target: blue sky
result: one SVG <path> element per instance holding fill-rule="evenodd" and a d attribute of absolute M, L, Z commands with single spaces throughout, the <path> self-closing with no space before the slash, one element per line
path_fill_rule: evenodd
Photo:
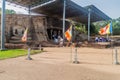
<path fill-rule="evenodd" d="M 110 17 L 114 19 L 120 17 L 120 8 L 119 10 L 120 6 L 120 0 L 71 0 L 83 7 L 89 5 L 93 4 L 94 5 L 99 9 Z"/>
<path fill-rule="evenodd" d="M 91 5 L 92 4 L 95 5 L 99 9 L 110 17 L 114 19 L 120 17 L 120 9 L 119 8 L 120 8 L 120 0 L 71 0 L 73 1 L 79 5 L 82 6 L 83 8 L 84 6 Z M 19 7 L 21 6 L 17 6 L 18 8 L 12 7 L 7 5 L 6 7 L 9 9 L 14 9 L 14 10 L 17 10 L 19 13 L 20 11 L 24 11 L 26 13 L 27 13 L 24 9 L 21 10 Z M 1 4 L 0 4 L 0 7 L 1 7 Z M 1 2 L 1 1 L 0 2 Z M 19 8 L 19 9 L 18 8 Z"/>

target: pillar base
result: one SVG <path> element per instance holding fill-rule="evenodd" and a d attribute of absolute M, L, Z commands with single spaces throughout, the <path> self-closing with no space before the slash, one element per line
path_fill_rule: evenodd
<path fill-rule="evenodd" d="M 7 49 L 4 48 L 2 49 L 0 49 L 0 51 L 5 51 Z"/>

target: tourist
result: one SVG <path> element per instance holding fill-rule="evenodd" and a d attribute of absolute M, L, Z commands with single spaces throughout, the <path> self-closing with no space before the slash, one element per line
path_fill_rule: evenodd
<path fill-rule="evenodd" d="M 95 37 L 95 42 L 99 42 L 99 38 L 97 37 Z"/>

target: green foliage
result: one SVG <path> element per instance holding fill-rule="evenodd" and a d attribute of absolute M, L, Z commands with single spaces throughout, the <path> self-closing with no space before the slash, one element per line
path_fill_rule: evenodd
<path fill-rule="evenodd" d="M 115 19 L 111 22 L 113 22 L 113 34 L 116 35 L 120 35 L 120 17 L 116 19 Z"/>
<path fill-rule="evenodd" d="M 17 13 L 13 10 L 6 10 L 6 14 L 14 14 Z"/>
<path fill-rule="evenodd" d="M 90 34 L 93 35 L 94 35 L 98 34 L 98 29 L 96 27 L 96 25 L 95 27 L 92 23 L 90 26 Z"/>
<path fill-rule="evenodd" d="M 0 51 L 0 59 L 4 59 L 13 58 L 21 56 L 27 55 L 28 51 L 27 53 L 27 50 L 19 49 L 16 49 L 12 50 L 8 50 Z M 31 50 L 31 54 L 34 54 L 42 51 L 39 50 Z"/>
<path fill-rule="evenodd" d="M 78 23 L 80 24 L 76 24 L 75 27 L 75 29 L 80 33 L 86 33 L 86 30 L 85 25 Z"/>
<path fill-rule="evenodd" d="M 13 10 L 6 9 L 6 14 L 15 14 L 17 13 Z M 1 7 L 0 9 L 0 15 L 1 13 Z"/>

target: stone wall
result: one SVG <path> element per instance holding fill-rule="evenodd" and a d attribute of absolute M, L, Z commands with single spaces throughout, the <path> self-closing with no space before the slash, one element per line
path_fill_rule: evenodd
<path fill-rule="evenodd" d="M 21 38 L 26 28 L 28 27 L 29 31 L 28 29 L 28 40 L 32 40 L 43 41 L 47 41 L 46 25 L 46 18 L 43 16 L 31 16 L 31 17 L 28 15 L 24 15 L 12 14 L 8 14 L 10 15 L 6 15 L 5 31 L 6 37 L 6 42 L 9 42 L 10 40 L 12 41 L 14 39 L 20 41 L 21 41 Z M 1 24 L 1 19 L 0 22 Z"/>

